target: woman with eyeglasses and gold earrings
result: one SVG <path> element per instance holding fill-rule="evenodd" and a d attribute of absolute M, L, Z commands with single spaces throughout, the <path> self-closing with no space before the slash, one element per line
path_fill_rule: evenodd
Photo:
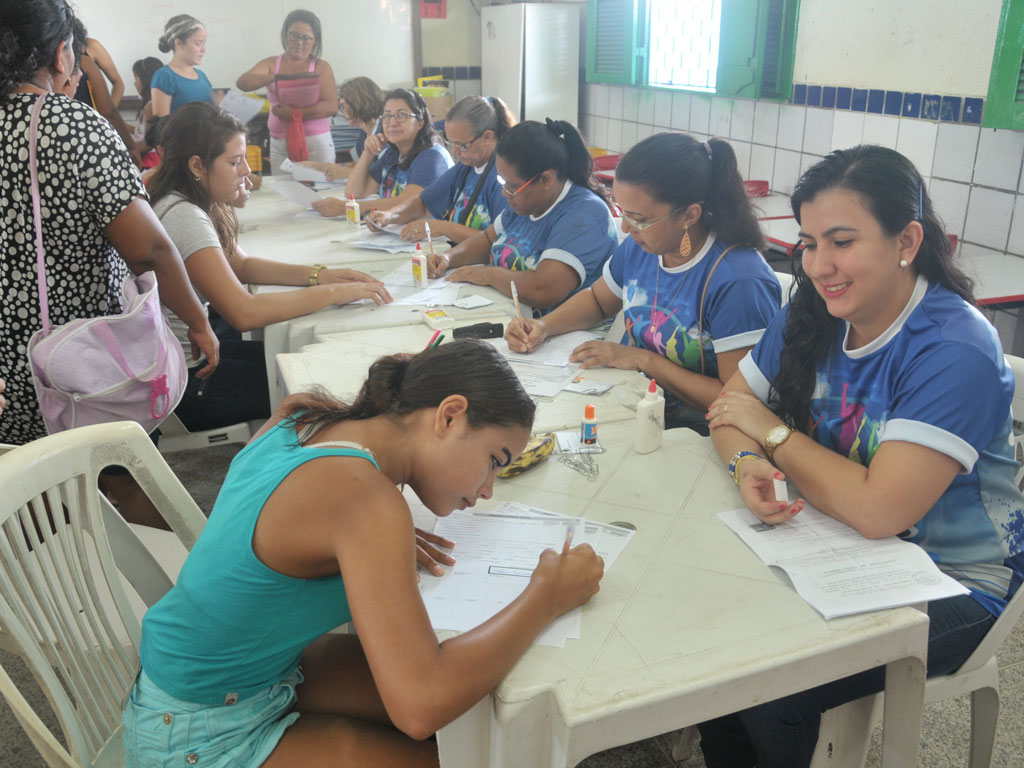
<path fill-rule="evenodd" d="M 270 134 L 271 166 L 275 172 L 288 156 L 287 145 L 288 126 L 296 113 L 300 114 L 309 158 L 294 158 L 323 162 L 334 162 L 335 150 L 330 131 L 330 119 L 338 110 L 334 76 L 330 65 L 320 57 L 322 48 L 321 25 L 318 17 L 308 10 L 295 10 L 287 15 L 281 29 L 282 55 L 265 58 L 239 77 L 235 84 L 241 91 L 253 91 L 266 86 L 271 109 L 267 122 Z"/>
<path fill-rule="evenodd" d="M 381 198 L 367 204 L 366 209 L 389 210 L 419 194 L 444 174 L 453 164 L 451 157 L 442 145 L 432 124 L 432 119 L 426 104 L 419 93 L 406 89 L 395 89 L 386 94 L 381 120 L 383 134 L 368 136 L 363 151 L 348 177 L 346 193 L 359 200 L 377 192 Z M 314 208 L 324 216 L 340 216 L 345 214 L 345 201 L 335 198 L 327 198 L 314 202 Z"/>
<path fill-rule="evenodd" d="M 616 169 L 614 195 L 622 210 L 622 229 L 630 235 L 605 264 L 601 278 L 542 319 L 511 320 L 505 336 L 511 350 L 530 353 L 547 337 L 590 327 L 623 311 L 625 330 L 621 341 L 590 341 L 574 349 L 571 359 L 585 367 L 604 366 L 637 370 L 656 380 L 666 391 L 666 427 L 688 427 L 708 435 L 705 413 L 743 357 L 758 340 L 780 305 L 781 294 L 778 280 L 759 252 L 763 239 L 737 167 L 734 150 L 722 139 L 701 142 L 685 134 L 661 133 L 639 142 L 623 157 Z"/>

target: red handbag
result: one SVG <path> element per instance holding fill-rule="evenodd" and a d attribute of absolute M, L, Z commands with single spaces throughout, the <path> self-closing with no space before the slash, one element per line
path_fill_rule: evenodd
<path fill-rule="evenodd" d="M 288 127 L 286 140 L 288 157 L 291 161 L 296 162 L 308 160 L 308 152 L 303 123 L 303 117 L 301 113 L 298 109 L 293 107 L 291 121 Z"/>

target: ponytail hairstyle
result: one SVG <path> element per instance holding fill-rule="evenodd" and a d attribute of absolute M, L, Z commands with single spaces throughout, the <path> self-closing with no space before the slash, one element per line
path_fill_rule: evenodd
<path fill-rule="evenodd" d="M 6 103 L 15 89 L 30 81 L 36 72 L 53 64 L 59 44 L 65 40 L 74 45 L 84 45 L 84 38 L 79 44 L 74 40 L 73 25 L 76 17 L 66 0 L 5 0 L 0 6 L 0 104 Z M 75 49 L 75 59 L 77 64 L 79 49 Z"/>
<path fill-rule="evenodd" d="M 164 53 L 173 53 L 175 49 L 174 41 L 179 40 L 184 44 L 192 34 L 203 26 L 197 19 L 187 14 L 180 14 L 172 17 L 166 22 L 163 35 L 158 39 L 158 49 Z"/>
<path fill-rule="evenodd" d="M 739 172 L 734 151 L 728 142 L 716 137 L 704 143 L 682 133 L 658 133 L 638 142 L 622 157 L 615 171 L 616 180 L 639 186 L 656 201 L 669 204 L 673 209 L 684 208 L 696 203 L 702 206 L 700 222 L 727 244 L 745 246 L 756 249 L 764 249 L 763 236 Z"/>
<path fill-rule="evenodd" d="M 238 232 L 238 222 L 230 203 L 211 200 L 207 189 L 194 176 L 189 167 L 189 159 L 198 155 L 205 169 L 211 169 L 216 158 L 223 154 L 228 141 L 239 134 L 245 135 L 245 129 L 235 117 L 209 102 L 191 102 L 181 107 L 159 123 L 164 150 L 162 160 L 148 186 L 151 203 L 155 205 L 161 199 L 171 193 L 177 193 L 209 215 L 224 251 L 228 255 L 234 251 Z"/>
<path fill-rule="evenodd" d="M 383 103 L 395 99 L 402 100 L 414 117 L 423 122 L 414 139 L 413 147 L 401 161 L 398 167 L 402 170 L 407 170 L 419 153 L 437 143 L 439 138 L 434 128 L 429 110 L 421 94 L 414 90 L 399 88 L 390 91 L 384 95 Z"/>
<path fill-rule="evenodd" d="M 355 400 L 350 404 L 346 404 L 321 391 L 302 396 L 289 408 L 288 421 L 299 429 L 299 442 L 304 443 L 329 426 L 347 420 L 362 420 L 384 415 L 400 417 L 424 408 L 435 408 L 450 395 L 464 395 L 468 402 L 467 418 L 470 427 L 518 425 L 531 430 L 536 407 L 501 354 L 491 345 L 476 339 L 461 339 L 414 354 L 400 354 L 380 358 L 370 366 L 368 376 Z"/>
<path fill-rule="evenodd" d="M 953 264 L 951 246 L 918 171 L 908 159 L 894 150 L 879 146 L 862 145 L 849 149 L 835 150 L 807 170 L 797 183 L 790 200 L 796 220 L 800 222 L 802 205 L 812 201 L 821 193 L 831 189 L 854 191 L 888 237 L 897 237 L 911 221 L 919 221 L 925 235 L 910 269 L 930 282 L 942 285 L 973 304 L 973 282 Z M 811 427 L 810 404 L 816 381 L 818 363 L 826 357 L 836 340 L 840 327 L 839 321 L 828 313 L 826 305 L 805 273 L 794 252 L 794 281 L 784 334 L 779 373 L 770 384 L 769 405 L 794 428 L 810 433 Z"/>
<path fill-rule="evenodd" d="M 150 56 L 143 59 L 137 60 L 133 63 L 132 70 L 134 75 L 139 78 L 141 86 L 140 96 L 142 102 L 142 106 L 139 111 L 139 117 L 151 99 L 151 81 L 156 71 L 162 68 L 163 64 L 158 58 Z"/>
<path fill-rule="evenodd" d="M 522 122 L 511 128 L 498 144 L 497 154 L 513 166 L 522 179 L 529 179 L 549 169 L 554 170 L 559 177 L 570 180 L 573 184 L 589 189 L 600 197 L 614 213 L 614 207 L 610 193 L 593 175 L 593 159 L 578 130 L 570 122 L 548 118 L 545 123 L 530 120 Z"/>
<path fill-rule="evenodd" d="M 474 135 L 482 135 L 485 131 L 490 130 L 494 133 L 496 141 L 500 141 L 517 122 L 504 102 L 499 97 L 467 96 L 454 104 L 448 112 L 444 122 L 465 121 Z"/>
<path fill-rule="evenodd" d="M 322 40 L 321 23 L 319 19 L 313 12 L 298 8 L 287 15 L 282 25 L 280 38 L 283 50 L 287 51 L 287 34 L 290 27 L 296 23 L 304 23 L 310 26 L 315 37 L 311 53 L 312 59 L 316 60 L 321 57 L 322 49 Z"/>

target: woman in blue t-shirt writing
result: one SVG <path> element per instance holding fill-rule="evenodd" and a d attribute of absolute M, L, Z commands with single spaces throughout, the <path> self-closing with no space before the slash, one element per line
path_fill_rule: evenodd
<path fill-rule="evenodd" d="M 757 341 L 780 305 L 780 287 L 774 274 L 757 250 L 764 243 L 730 145 L 719 138 L 702 143 L 685 134 L 661 133 L 641 141 L 624 156 L 617 167 L 613 192 L 623 210 L 622 229 L 631 236 L 617 248 L 596 283 L 541 319 L 512 320 L 505 335 L 512 350 L 531 352 L 548 336 L 588 328 L 622 310 L 626 329 L 621 340 L 588 342 L 575 349 L 571 358 L 585 367 L 604 366 L 638 370 L 658 381 L 667 391 L 667 426 L 686 426 L 708 434 L 704 413 L 740 360 Z"/>
<path fill-rule="evenodd" d="M 381 199 L 366 203 L 367 211 L 371 206 L 380 210 L 389 210 L 419 194 L 445 173 L 452 164 L 451 157 L 441 144 L 432 124 L 432 119 L 423 97 L 415 90 L 397 89 L 387 93 L 381 118 L 382 134 L 368 136 L 362 153 L 348 176 L 346 193 L 357 200 L 376 192 Z M 334 198 L 326 198 L 315 202 L 313 207 L 324 216 L 345 215 L 345 201 Z"/>
<path fill-rule="evenodd" d="M 897 535 L 924 548 L 941 569 L 968 588 L 969 594 L 929 603 L 928 676 L 953 673 L 977 647 L 1024 576 L 1024 500 L 1013 479 L 1017 468 L 1010 443 L 1013 382 L 995 330 L 973 305 L 971 282 L 953 265 L 951 249 L 919 173 L 905 157 L 887 147 L 863 146 L 831 153 L 805 173 L 794 190 L 791 203 L 800 228 L 802 257 L 792 301 L 777 315 L 752 353 L 742 360 L 725 393 L 711 404 L 708 415 L 716 451 L 729 466 L 749 509 L 766 524 L 784 523 L 803 508 L 803 499 L 790 504 L 775 499 L 772 478 L 789 479 L 813 506 L 873 539 Z M 884 689 L 884 668 L 878 668 L 701 725 L 702 745 L 708 768 L 722 766 L 774 768 L 809 766 L 823 711 Z"/>
<path fill-rule="evenodd" d="M 214 102 L 211 84 L 204 72 L 197 68 L 202 61 L 206 48 L 206 30 L 198 20 L 186 14 L 181 14 L 168 19 L 158 45 L 161 52 L 174 52 L 171 61 L 154 74 L 150 84 L 152 103 L 152 117 L 157 118 L 166 116 L 185 104 L 195 101 Z"/>
<path fill-rule="evenodd" d="M 577 129 L 568 122 L 547 120 L 546 124 L 528 120 L 513 127 L 498 143 L 495 163 L 509 206 L 484 230 L 448 251 L 430 256 L 429 271 L 434 278 L 453 268 L 447 280 L 491 286 L 510 297 L 513 281 L 522 300 L 536 309 L 550 309 L 595 281 L 617 242 L 608 193 L 593 177 L 593 160 Z"/>
<path fill-rule="evenodd" d="M 486 228 L 507 207 L 495 164 L 495 151 L 497 144 L 516 122 L 503 101 L 496 97 L 469 96 L 454 104 L 446 115 L 444 129 L 446 146 L 459 161 L 428 188 L 388 211 L 372 211 L 367 218 L 377 226 L 382 227 L 390 223 L 405 224 L 400 235 L 407 240 L 421 240 L 427 237 L 425 224 L 429 224 L 432 236 L 441 236 L 458 243 Z"/>

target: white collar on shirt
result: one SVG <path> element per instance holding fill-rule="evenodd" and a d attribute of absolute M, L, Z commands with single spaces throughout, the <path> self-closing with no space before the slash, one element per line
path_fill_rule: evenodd
<path fill-rule="evenodd" d="M 716 236 L 713 231 L 709 231 L 701 250 L 692 258 L 687 262 L 681 265 L 674 267 L 666 267 L 662 257 L 659 253 L 658 259 L 660 268 L 668 273 L 675 274 L 684 272 L 694 268 L 698 265 L 712 248 L 716 240 Z"/>
<path fill-rule="evenodd" d="M 908 302 L 898 317 L 880 336 L 868 343 L 856 349 L 849 349 L 849 333 L 850 325 L 847 321 L 843 344 L 843 351 L 850 359 L 857 359 L 862 358 L 882 348 L 899 333 L 909 316 L 923 299 L 928 289 L 928 281 L 924 276 L 919 274 L 916 280 L 914 289 Z"/>
<path fill-rule="evenodd" d="M 540 215 L 536 216 L 530 215 L 530 219 L 533 221 L 538 221 L 544 217 L 566 197 L 573 184 L 570 179 L 566 179 L 563 188 L 561 192 L 551 206 Z"/>

